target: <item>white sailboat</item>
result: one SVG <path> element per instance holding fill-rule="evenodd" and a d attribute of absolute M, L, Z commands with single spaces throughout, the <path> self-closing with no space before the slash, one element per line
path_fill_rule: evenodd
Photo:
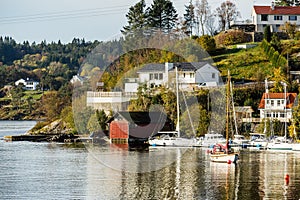
<path fill-rule="evenodd" d="M 229 143 L 229 122 L 230 96 L 229 97 L 230 89 L 230 75 L 228 70 L 228 81 L 227 86 L 226 105 L 226 144 L 224 145 L 220 144 L 216 144 L 213 149 L 210 153 L 210 160 L 213 162 L 228 163 L 228 164 L 232 163 L 236 163 L 238 159 L 238 153 L 233 151 L 234 150 L 230 148 Z"/>
<path fill-rule="evenodd" d="M 285 117 L 284 128 L 285 135 L 282 139 L 282 137 L 278 137 L 273 140 L 273 141 L 268 143 L 267 148 L 269 150 L 278 150 L 289 151 L 293 149 L 293 144 L 289 143 L 287 139 L 287 115 L 286 108 L 287 104 L 286 87 L 287 86 L 285 82 L 284 84 L 284 103 L 284 113 Z"/>
<path fill-rule="evenodd" d="M 154 146 L 169 146 L 186 147 L 190 147 L 197 146 L 197 140 L 194 138 L 185 138 L 181 137 L 180 130 L 180 121 L 179 116 L 180 118 L 179 98 L 178 76 L 177 68 L 178 67 L 175 67 L 176 81 L 175 79 L 176 85 L 176 95 L 177 113 L 177 117 L 176 130 L 174 131 L 161 131 L 157 133 L 162 136 L 158 137 L 152 138 L 149 139 L 149 145 Z"/>
<path fill-rule="evenodd" d="M 269 141 L 268 141 L 266 137 L 267 131 L 267 121 L 265 118 L 264 123 L 264 129 L 263 133 L 250 133 L 250 145 L 258 149 L 266 149 Z M 266 100 L 264 101 L 268 102 L 269 98 L 268 82 L 266 78 L 265 80 L 265 84 L 266 96 Z M 266 108 L 266 103 L 265 106 Z"/>

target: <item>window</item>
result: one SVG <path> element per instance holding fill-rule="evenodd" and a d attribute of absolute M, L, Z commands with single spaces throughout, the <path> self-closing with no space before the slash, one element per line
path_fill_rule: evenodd
<path fill-rule="evenodd" d="M 262 15 L 261 16 L 261 21 L 268 21 L 268 15 L 264 14 Z"/>
<path fill-rule="evenodd" d="M 190 78 L 194 78 L 194 73 L 190 73 Z"/>
<path fill-rule="evenodd" d="M 282 20 L 282 16 L 280 15 L 274 15 L 274 20 Z"/>
<path fill-rule="evenodd" d="M 163 80 L 163 73 L 159 73 L 159 80 Z"/>
<path fill-rule="evenodd" d="M 156 72 L 154 75 L 154 79 L 157 80 L 158 80 L 158 74 Z"/>
<path fill-rule="evenodd" d="M 183 73 L 183 74 L 184 79 L 186 74 L 184 73 Z"/>
<path fill-rule="evenodd" d="M 265 104 L 269 105 L 270 104 L 270 100 L 267 100 L 267 103 Z"/>
<path fill-rule="evenodd" d="M 148 78 L 151 80 L 153 80 L 153 74 L 149 74 L 150 77 Z"/>
<path fill-rule="evenodd" d="M 215 73 L 212 73 L 212 79 L 215 79 Z"/>
<path fill-rule="evenodd" d="M 292 21 L 297 21 L 297 16 L 289 16 L 289 20 Z"/>
<path fill-rule="evenodd" d="M 285 105 L 284 104 L 284 100 L 281 100 L 281 104 Z"/>
<path fill-rule="evenodd" d="M 277 100 L 277 106 L 280 106 L 280 100 Z"/>
<path fill-rule="evenodd" d="M 274 100 L 271 100 L 271 106 L 274 106 Z"/>
<path fill-rule="evenodd" d="M 284 118 L 285 114 L 284 116 L 284 113 L 280 113 L 280 117 L 283 118 Z"/>

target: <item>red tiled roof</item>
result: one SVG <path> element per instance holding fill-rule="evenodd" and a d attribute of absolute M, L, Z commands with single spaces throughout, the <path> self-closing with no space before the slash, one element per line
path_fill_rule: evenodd
<path fill-rule="evenodd" d="M 265 14 L 274 15 L 278 14 L 283 15 L 300 15 L 300 6 L 275 6 L 274 10 L 271 9 L 271 6 L 254 6 L 255 13 L 258 14 Z"/>
<path fill-rule="evenodd" d="M 284 99 L 285 94 L 283 93 L 268 93 L 268 95 L 265 93 L 264 93 L 261 100 L 259 105 L 259 109 L 264 109 L 265 107 L 265 99 Z M 297 94 L 295 93 L 287 93 L 286 95 L 287 99 L 287 103 L 286 108 L 292 108 L 294 104 L 297 97 Z"/>

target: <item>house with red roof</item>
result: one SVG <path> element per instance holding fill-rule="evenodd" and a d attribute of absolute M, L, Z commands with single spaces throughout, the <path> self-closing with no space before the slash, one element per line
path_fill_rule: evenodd
<path fill-rule="evenodd" d="M 277 119 L 282 122 L 288 121 L 293 118 L 292 117 L 292 108 L 298 104 L 298 98 L 296 93 L 273 93 L 265 92 L 262 97 L 258 108 L 260 111 L 260 117 L 261 121 L 264 119 Z"/>
<path fill-rule="evenodd" d="M 255 26 L 255 31 L 258 32 L 263 32 L 265 27 L 268 25 L 270 26 L 272 32 L 280 32 L 280 26 L 284 25 L 285 22 L 289 22 L 298 26 L 300 26 L 300 7 L 298 6 L 277 6 L 273 3 L 272 2 L 271 6 L 254 6 L 252 12 L 252 19 L 253 23 Z"/>

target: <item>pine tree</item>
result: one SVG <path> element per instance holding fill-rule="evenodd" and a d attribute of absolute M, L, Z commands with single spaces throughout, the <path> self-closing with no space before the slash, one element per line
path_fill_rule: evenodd
<path fill-rule="evenodd" d="M 120 31 L 125 35 L 126 35 L 142 28 L 145 28 L 146 24 L 146 16 L 145 9 L 146 3 L 145 5 L 145 0 L 141 0 L 140 2 L 129 8 L 129 12 L 126 15 L 127 20 L 128 18 L 128 25 L 123 27 L 123 30 Z"/>
<path fill-rule="evenodd" d="M 173 3 L 169 0 L 154 0 L 152 5 L 147 10 L 147 20 L 149 27 L 157 28 L 163 31 L 169 32 L 171 30 L 175 27 L 178 15 L 176 10 L 173 5 Z"/>
<path fill-rule="evenodd" d="M 189 5 L 184 7 L 186 8 L 185 10 L 184 19 L 182 28 L 185 34 L 190 35 L 188 36 L 192 36 L 193 32 L 193 29 L 195 24 L 195 20 L 194 5 L 193 6 L 192 1 L 190 1 Z"/>

